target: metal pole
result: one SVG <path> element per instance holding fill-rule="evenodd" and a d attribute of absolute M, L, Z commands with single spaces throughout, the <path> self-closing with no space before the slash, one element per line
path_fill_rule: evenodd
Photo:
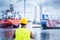
<path fill-rule="evenodd" d="M 26 0 L 24 0 L 24 16 L 25 18 L 26 10 Z"/>
<path fill-rule="evenodd" d="M 34 19 L 34 25 L 36 22 L 36 6 L 33 8 L 35 8 L 35 12 Z"/>
<path fill-rule="evenodd" d="M 42 5 L 40 5 L 40 23 L 42 20 Z"/>

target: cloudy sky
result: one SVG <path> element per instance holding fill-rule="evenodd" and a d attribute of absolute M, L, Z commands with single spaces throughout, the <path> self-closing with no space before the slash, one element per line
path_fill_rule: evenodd
<path fill-rule="evenodd" d="M 60 19 L 60 0 L 26 0 L 25 3 L 25 17 L 29 18 L 28 19 L 33 21 L 35 17 L 34 16 L 36 11 L 36 21 L 39 21 L 40 17 L 40 3 L 42 7 L 42 14 L 48 14 L 49 15 L 49 19 L 52 19 L 50 20 L 55 19 L 55 20 L 58 19 L 56 20 Z M 10 3 L 14 4 L 14 9 L 15 11 L 20 13 L 20 14 L 24 16 L 24 0 L 0 0 L 0 12 L 4 10 L 9 9 L 9 4 L 12 4 Z M 35 11 L 35 9 L 36 9 L 36 10 Z"/>
<path fill-rule="evenodd" d="M 60 16 L 60 0 L 49 0 L 44 3 L 42 3 L 43 5 L 43 10 L 46 11 L 44 12 L 49 14 L 51 18 L 55 19 L 59 19 L 60 18 L 59 14 Z"/>

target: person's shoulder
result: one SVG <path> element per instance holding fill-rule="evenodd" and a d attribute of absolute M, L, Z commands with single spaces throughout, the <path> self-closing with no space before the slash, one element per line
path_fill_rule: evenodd
<path fill-rule="evenodd" d="M 26 30 L 30 32 L 29 28 L 28 30 L 27 28 Z"/>
<path fill-rule="evenodd" d="M 26 28 L 26 30 L 30 31 L 30 30 Z"/>

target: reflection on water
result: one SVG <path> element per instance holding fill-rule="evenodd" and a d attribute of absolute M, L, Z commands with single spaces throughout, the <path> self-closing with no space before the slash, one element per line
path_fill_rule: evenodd
<path fill-rule="evenodd" d="M 49 36 L 49 39 L 47 40 L 60 40 L 60 29 L 48 29 L 46 30 L 42 30 L 42 32 L 44 32 L 48 34 L 50 34 L 45 36 Z"/>
<path fill-rule="evenodd" d="M 12 35 L 13 37 L 13 29 L 4 29 L 0 28 L 0 40 L 13 40 Z"/>
<path fill-rule="evenodd" d="M 32 28 L 32 30 L 31 30 L 33 33 L 35 37 L 35 39 L 30 39 L 33 40 L 60 40 L 60 29 L 52 29 L 42 30 L 39 28 Z M 13 38 L 12 39 L 11 34 L 13 36 L 14 32 L 12 32 L 16 30 L 14 29 L 4 29 L 0 28 L 0 40 L 13 40 Z M 7 36 L 7 34 L 8 34 L 8 35 Z M 10 35 L 11 36 L 9 36 L 9 35 Z"/>

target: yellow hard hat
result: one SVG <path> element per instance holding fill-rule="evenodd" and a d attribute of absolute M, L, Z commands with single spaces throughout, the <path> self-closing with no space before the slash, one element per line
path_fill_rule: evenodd
<path fill-rule="evenodd" d="M 28 22 L 27 18 L 21 18 L 20 23 L 24 24 L 28 24 Z"/>

